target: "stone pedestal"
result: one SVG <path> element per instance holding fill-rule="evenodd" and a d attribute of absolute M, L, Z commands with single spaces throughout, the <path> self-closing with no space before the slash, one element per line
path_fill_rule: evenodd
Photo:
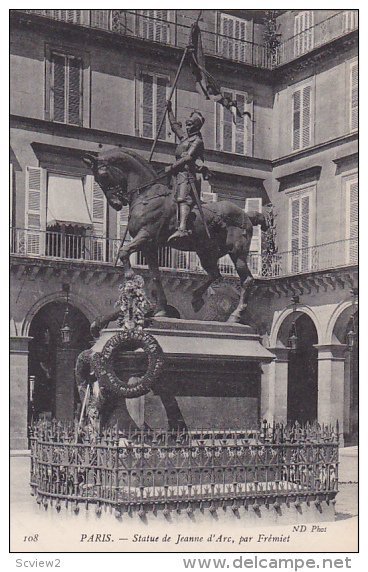
<path fill-rule="evenodd" d="M 10 432 L 11 438 L 10 445 L 11 449 L 28 449 L 27 425 L 28 397 L 28 351 L 29 341 L 33 338 L 27 337 L 15 336 L 10 338 Z"/>
<path fill-rule="evenodd" d="M 261 398 L 261 418 L 266 420 L 270 423 L 287 423 L 287 400 L 288 378 L 288 359 L 289 349 L 276 347 L 268 349 L 277 357 L 274 361 L 268 364 L 263 366 Z"/>
<path fill-rule="evenodd" d="M 346 346 L 341 344 L 336 344 L 332 345 L 316 345 L 318 352 L 318 423 L 336 424 L 339 421 L 340 432 L 342 436 L 344 432 L 344 373 Z"/>
<path fill-rule="evenodd" d="M 128 399 L 119 405 L 119 413 L 115 412 L 113 416 L 114 422 L 118 416 L 120 425 L 135 425 L 140 427 L 147 425 L 152 428 L 228 428 L 251 429 L 257 427 L 260 419 L 261 364 L 269 364 L 275 357 L 261 345 L 259 336 L 255 334 L 249 326 L 212 322 L 205 322 L 164 318 L 154 318 L 152 326 L 146 330 L 156 338 L 163 350 L 165 357 L 165 366 L 159 381 L 148 395 L 134 399 Z M 119 377 L 141 373 L 145 366 L 142 352 L 125 352 L 115 356 L 114 367 Z M 93 349 L 100 352 L 107 341 L 116 333 L 117 329 L 107 329 L 102 332 Z"/>
<path fill-rule="evenodd" d="M 55 419 L 72 421 L 74 419 L 75 401 L 75 388 L 74 367 L 78 350 L 70 348 L 63 348 L 59 347 L 57 351 L 56 366 L 56 384 L 55 407 Z"/>

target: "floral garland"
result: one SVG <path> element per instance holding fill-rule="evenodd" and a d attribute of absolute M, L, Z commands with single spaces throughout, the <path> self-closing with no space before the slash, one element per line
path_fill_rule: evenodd
<path fill-rule="evenodd" d="M 144 325 L 145 316 L 150 308 L 150 305 L 144 291 L 144 279 L 139 275 L 134 275 L 131 279 L 125 280 L 119 287 L 120 294 L 116 306 L 120 311 L 120 315 L 118 319 L 118 326 L 129 329 L 137 328 L 142 329 Z"/>

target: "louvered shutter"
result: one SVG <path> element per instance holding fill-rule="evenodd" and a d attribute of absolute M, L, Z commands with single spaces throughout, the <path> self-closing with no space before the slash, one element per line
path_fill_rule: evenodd
<path fill-rule="evenodd" d="M 13 165 L 14 164 L 10 163 L 9 168 L 9 196 L 10 202 L 9 206 L 10 222 L 10 227 L 14 226 L 13 225 L 13 175 Z"/>
<path fill-rule="evenodd" d="M 246 139 L 246 148 L 244 154 L 248 156 L 253 156 L 253 136 L 254 114 L 254 103 L 252 98 L 251 100 L 249 94 L 246 94 L 246 98 L 245 109 L 250 115 L 250 117 L 246 115 L 243 119 L 245 123 Z"/>
<path fill-rule="evenodd" d="M 296 150 L 300 148 L 300 144 L 301 122 L 301 91 L 299 90 L 294 92 L 292 97 L 293 105 L 293 150 Z"/>
<path fill-rule="evenodd" d="M 262 242 L 262 236 L 260 224 L 253 227 L 253 234 L 250 246 L 250 259 L 249 257 L 250 265 L 250 269 L 253 275 L 258 275 L 261 273 L 261 264 Z M 245 212 L 249 212 L 253 211 L 258 212 L 262 212 L 262 198 L 248 198 L 245 202 Z"/>
<path fill-rule="evenodd" d="M 295 16 L 294 25 L 294 56 L 298 56 L 300 54 L 301 34 L 301 14 L 299 14 Z"/>
<path fill-rule="evenodd" d="M 358 179 L 350 182 L 349 187 L 349 254 L 349 262 L 354 262 L 355 264 L 358 260 Z"/>
<path fill-rule="evenodd" d="M 291 200 L 291 272 L 296 274 L 299 270 L 300 238 L 300 198 L 295 198 Z"/>
<path fill-rule="evenodd" d="M 166 101 L 168 96 L 167 92 L 168 82 L 168 78 L 157 76 L 156 93 L 156 104 L 155 109 L 156 119 L 156 123 L 155 136 L 159 126 L 166 107 Z M 167 136 L 167 114 L 165 120 L 160 132 L 159 139 L 166 140 Z"/>
<path fill-rule="evenodd" d="M 66 122 L 66 104 L 65 100 L 66 88 L 66 59 L 63 55 L 53 54 L 52 63 L 52 120 L 59 122 Z"/>
<path fill-rule="evenodd" d="M 222 128 L 222 151 L 233 152 L 233 116 L 231 112 L 227 109 L 225 107 L 221 106 L 222 111 L 223 115 Z M 232 94 L 229 92 L 224 92 L 224 96 L 232 100 Z"/>
<path fill-rule="evenodd" d="M 153 91 L 154 87 L 153 76 L 146 74 L 142 74 L 142 80 L 141 84 L 142 92 L 141 103 L 142 131 L 142 136 L 152 138 L 153 136 Z"/>
<path fill-rule="evenodd" d="M 350 75 L 350 83 L 351 105 L 351 130 L 354 130 L 358 128 L 358 63 L 351 64 Z"/>
<path fill-rule="evenodd" d="M 311 86 L 304 87 L 302 92 L 303 96 L 302 121 L 302 128 L 301 147 L 304 148 L 310 145 L 311 139 Z"/>
<path fill-rule="evenodd" d="M 245 154 L 245 122 L 247 118 L 244 116 L 241 118 L 237 116 L 236 119 L 235 142 L 235 152 L 241 154 Z M 237 94 L 236 99 L 237 105 L 239 110 L 243 113 L 245 109 L 245 102 L 246 100 L 244 95 Z"/>
<path fill-rule="evenodd" d="M 81 59 L 69 57 L 68 62 L 68 124 L 79 125 L 81 124 L 81 96 L 82 92 L 81 85 L 82 76 L 81 71 Z"/>
<path fill-rule="evenodd" d="M 310 196 L 303 196 L 300 201 L 300 236 L 301 258 L 301 270 L 306 271 L 310 269 L 310 248 L 309 250 L 310 242 Z"/>
<path fill-rule="evenodd" d="M 45 200 L 45 191 L 43 173 L 42 169 L 38 167 L 27 167 L 26 172 L 26 208 L 25 217 L 26 239 L 26 253 L 32 255 L 43 255 L 45 251 L 45 211 L 46 207 Z"/>
<path fill-rule="evenodd" d="M 89 255 L 92 260 L 99 261 L 106 261 L 106 229 L 107 207 L 107 202 L 104 194 L 101 188 L 93 176 L 88 175 L 86 178 L 86 187 L 88 188 L 89 194 L 90 212 L 92 220 L 92 235 L 90 239 L 90 244 Z"/>

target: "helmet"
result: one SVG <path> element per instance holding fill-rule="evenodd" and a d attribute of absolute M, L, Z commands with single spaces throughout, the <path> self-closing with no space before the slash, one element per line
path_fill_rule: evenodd
<path fill-rule="evenodd" d="M 190 126 L 189 132 L 192 134 L 199 132 L 203 125 L 205 121 L 204 117 L 202 115 L 199 111 L 193 111 L 190 116 L 186 123 L 188 124 L 189 122 L 189 128 Z"/>

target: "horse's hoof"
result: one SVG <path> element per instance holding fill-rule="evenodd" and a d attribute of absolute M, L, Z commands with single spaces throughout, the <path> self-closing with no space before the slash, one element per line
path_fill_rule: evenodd
<path fill-rule="evenodd" d="M 204 303 L 204 299 L 202 297 L 200 298 L 193 298 L 191 303 L 194 311 L 197 312 L 203 307 Z"/>

